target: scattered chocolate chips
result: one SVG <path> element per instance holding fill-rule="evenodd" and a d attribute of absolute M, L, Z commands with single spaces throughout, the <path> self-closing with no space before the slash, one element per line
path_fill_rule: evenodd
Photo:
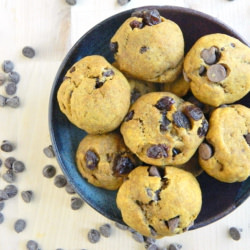
<path fill-rule="evenodd" d="M 205 136 L 208 130 L 209 126 L 209 125 L 206 119 L 205 118 L 202 122 L 201 127 L 198 128 L 197 133 L 199 137 L 201 137 Z"/>
<path fill-rule="evenodd" d="M 237 241 L 240 240 L 241 236 L 241 230 L 235 227 L 231 227 L 229 230 L 229 234 L 233 240 Z"/>
<path fill-rule="evenodd" d="M 117 0 L 117 3 L 122 6 L 125 5 L 131 1 L 132 0 Z"/>
<path fill-rule="evenodd" d="M 43 169 L 42 173 L 44 177 L 49 178 L 51 178 L 55 176 L 56 172 L 56 168 L 52 165 L 46 165 Z"/>
<path fill-rule="evenodd" d="M 28 46 L 25 46 L 22 50 L 23 57 L 24 56 L 28 58 L 33 58 L 35 55 L 35 51 L 32 47 Z"/>
<path fill-rule="evenodd" d="M 125 116 L 124 121 L 126 122 L 133 119 L 134 114 L 134 110 L 132 110 Z"/>
<path fill-rule="evenodd" d="M 24 171 L 25 170 L 25 166 L 23 162 L 21 161 L 14 161 L 13 165 L 12 163 L 13 172 L 16 173 L 20 173 Z"/>
<path fill-rule="evenodd" d="M 94 229 L 91 229 L 88 233 L 88 239 L 91 243 L 95 243 L 99 242 L 101 234 L 100 236 L 100 232 Z"/>
<path fill-rule="evenodd" d="M 211 146 L 210 145 L 206 143 L 202 143 L 199 147 L 198 153 L 199 151 L 199 155 L 203 160 L 207 160 L 211 158 L 213 154 L 213 150 Z"/>
<path fill-rule="evenodd" d="M 147 46 L 143 46 L 141 47 L 139 52 L 142 54 L 146 52 L 149 48 Z"/>
<path fill-rule="evenodd" d="M 49 158 L 51 158 L 55 157 L 55 155 L 54 150 L 52 145 L 48 145 L 50 146 L 44 148 L 43 151 L 45 155 Z"/>
<path fill-rule="evenodd" d="M 33 240 L 29 240 L 26 244 L 27 250 L 39 250 L 38 247 L 38 243 L 37 242 Z"/>
<path fill-rule="evenodd" d="M 143 28 L 143 23 L 136 20 L 134 20 L 130 22 L 130 27 L 133 29 L 138 28 L 139 29 Z"/>
<path fill-rule="evenodd" d="M 155 244 L 150 244 L 146 246 L 146 249 L 149 250 L 159 250 L 159 247 Z M 161 250 L 163 250 L 162 248 Z"/>
<path fill-rule="evenodd" d="M 9 81 L 15 83 L 16 84 L 20 81 L 20 77 L 19 73 L 18 73 L 14 71 L 13 71 L 9 73 L 8 76 Z"/>
<path fill-rule="evenodd" d="M 149 175 L 150 176 L 152 176 L 161 177 L 160 173 L 157 167 L 156 166 L 152 166 L 148 169 Z"/>
<path fill-rule="evenodd" d="M 0 147 L 2 151 L 7 152 L 12 152 L 14 147 L 13 148 L 13 144 L 10 142 L 6 140 L 4 140 L 1 145 L 1 147 Z"/>
<path fill-rule="evenodd" d="M 205 76 L 207 71 L 206 67 L 202 65 L 201 65 L 199 69 L 199 75 L 201 76 Z"/>
<path fill-rule="evenodd" d="M 2 211 L 5 205 L 5 203 L 4 202 L 0 202 L 0 211 Z"/>
<path fill-rule="evenodd" d="M 147 156 L 150 158 L 158 159 L 164 157 L 162 158 L 167 158 L 168 156 L 168 150 L 169 148 L 165 145 L 167 144 L 157 144 L 159 145 L 154 145 L 148 148 L 147 151 Z"/>
<path fill-rule="evenodd" d="M 168 129 L 168 125 L 172 122 L 169 120 L 168 119 L 166 116 L 166 114 L 164 111 L 162 114 L 162 120 L 160 122 L 160 131 L 162 132 L 166 132 Z"/>
<path fill-rule="evenodd" d="M 190 129 L 191 127 L 190 121 L 189 120 L 186 115 L 182 112 L 180 111 L 176 111 L 173 115 L 173 120 L 176 126 L 178 127 L 182 127 L 186 129 Z"/>
<path fill-rule="evenodd" d="M 76 5 L 77 4 L 77 0 L 66 0 L 66 3 L 72 6 Z"/>
<path fill-rule="evenodd" d="M 96 81 L 95 88 L 101 88 L 105 82 L 105 80 L 100 80 L 97 76 Z"/>
<path fill-rule="evenodd" d="M 7 185 L 4 189 L 4 190 L 6 193 L 8 197 L 8 198 L 12 198 L 16 196 L 18 192 L 18 190 L 16 186 L 14 185 Z"/>
<path fill-rule="evenodd" d="M 5 190 L 0 190 L 0 202 L 6 200 L 10 199 L 9 198 Z"/>
<path fill-rule="evenodd" d="M 206 64 L 211 65 L 217 63 L 219 59 L 220 55 L 219 50 L 215 47 L 213 46 L 208 49 L 203 49 L 201 53 L 201 58 L 203 59 Z"/>
<path fill-rule="evenodd" d="M 9 157 L 5 159 L 4 164 L 6 168 L 11 169 L 12 169 L 13 163 L 17 160 L 13 157 Z"/>
<path fill-rule="evenodd" d="M 71 206 L 72 210 L 76 210 L 80 209 L 83 205 L 83 200 L 79 199 L 81 198 L 76 197 L 72 197 L 71 200 Z"/>
<path fill-rule="evenodd" d="M 67 182 L 67 181 L 64 175 L 57 175 L 54 180 L 54 183 L 56 187 L 61 188 L 66 186 Z"/>
<path fill-rule="evenodd" d="M 7 98 L 6 101 L 6 105 L 12 108 L 16 108 L 20 106 L 20 100 L 18 96 L 13 96 L 15 97 Z"/>
<path fill-rule="evenodd" d="M 6 171 L 2 176 L 2 177 L 6 182 L 11 183 L 15 182 L 16 178 L 16 177 L 12 169 L 10 169 Z"/>
<path fill-rule="evenodd" d="M 150 232 L 152 236 L 156 236 L 157 235 L 157 231 L 155 230 L 153 226 L 149 225 Z"/>
<path fill-rule="evenodd" d="M 90 168 L 88 169 L 93 170 L 97 167 L 99 162 L 99 158 L 97 154 L 93 151 L 92 150 L 88 150 L 86 153 L 84 159 L 85 157 L 85 161 L 87 168 Z"/>
<path fill-rule="evenodd" d="M 0 211 L 0 224 L 2 224 L 4 220 L 4 216 Z"/>
<path fill-rule="evenodd" d="M 21 192 L 21 196 L 24 202 L 29 203 L 30 203 L 31 200 L 33 196 L 33 192 L 29 190 L 25 191 L 23 191 Z"/>
<path fill-rule="evenodd" d="M 162 111 L 170 111 L 172 106 L 175 102 L 173 98 L 167 96 L 165 97 L 164 97 L 157 101 L 156 105 L 154 106 L 158 109 Z"/>
<path fill-rule="evenodd" d="M 227 71 L 225 67 L 223 65 L 219 64 L 215 64 L 211 66 L 210 66 L 207 71 L 207 75 L 208 79 L 212 82 L 220 82 L 224 80 L 227 76 Z"/>
<path fill-rule="evenodd" d="M 119 155 L 115 158 L 113 168 L 113 172 L 115 176 L 122 176 L 127 174 L 135 167 L 133 163 L 132 162 L 129 157 L 123 157 Z"/>
<path fill-rule="evenodd" d="M 9 73 L 9 72 L 13 71 L 14 67 L 14 65 L 12 61 L 8 60 L 4 60 L 2 64 L 2 68 L 5 73 Z"/>
<path fill-rule="evenodd" d="M 105 68 L 103 72 L 102 71 L 102 76 L 107 77 L 113 76 L 115 74 L 113 70 L 108 68 Z"/>
<path fill-rule="evenodd" d="M 99 230 L 101 235 L 107 238 L 111 236 L 111 225 L 109 224 L 102 224 L 104 225 L 100 226 Z"/>
<path fill-rule="evenodd" d="M 26 221 L 22 219 L 19 219 L 15 222 L 14 226 L 14 230 L 18 233 L 22 232 L 25 228 L 26 226 Z"/>
<path fill-rule="evenodd" d="M 70 194 L 75 194 L 75 191 L 70 183 L 67 183 L 67 185 L 65 187 L 66 192 Z"/>
<path fill-rule="evenodd" d="M 109 47 L 111 51 L 111 52 L 116 53 L 118 52 L 118 42 L 111 42 L 109 45 Z"/>
<path fill-rule="evenodd" d="M 115 222 L 115 226 L 120 229 L 123 230 L 128 230 L 128 226 L 123 224 L 121 224 L 117 222 Z"/>
<path fill-rule="evenodd" d="M 6 79 L 5 74 L 4 74 L 0 72 L 0 86 L 3 85 Z"/>
<path fill-rule="evenodd" d="M 182 247 L 183 246 L 177 243 L 172 243 L 171 245 L 170 243 L 168 250 L 180 250 Z"/>
<path fill-rule="evenodd" d="M 4 107 L 6 104 L 6 102 L 7 98 L 1 95 L 0 96 L 0 107 Z"/>
<path fill-rule="evenodd" d="M 132 233 L 132 236 L 134 240 L 140 243 L 144 242 L 144 238 L 143 235 L 142 235 L 139 233 L 135 231 L 135 232 Z"/>
<path fill-rule="evenodd" d="M 182 150 L 176 149 L 178 148 L 173 148 L 172 151 L 172 156 L 174 157 L 182 152 L 180 151 Z"/>
<path fill-rule="evenodd" d="M 193 105 L 189 105 L 185 107 L 184 112 L 187 117 L 191 119 L 196 121 L 200 120 L 203 116 L 203 113 L 201 109 L 200 108 Z"/>
<path fill-rule="evenodd" d="M 147 10 L 143 9 L 145 10 L 141 10 L 133 12 L 131 16 L 134 16 L 139 17 L 143 19 L 143 24 L 146 25 L 150 26 L 155 25 L 161 23 L 161 19 L 160 14 L 156 9 Z"/>
<path fill-rule="evenodd" d="M 178 227 L 180 220 L 179 216 L 175 216 L 177 217 L 172 218 L 167 221 L 165 221 L 166 226 L 167 226 L 170 231 L 170 232 L 174 233 L 175 229 Z"/>
<path fill-rule="evenodd" d="M 244 136 L 244 137 L 248 145 L 250 146 L 250 133 L 249 133 L 245 135 Z"/>

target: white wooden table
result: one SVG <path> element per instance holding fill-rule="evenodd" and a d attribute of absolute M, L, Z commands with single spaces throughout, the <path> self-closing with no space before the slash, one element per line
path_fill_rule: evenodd
<path fill-rule="evenodd" d="M 27 164 L 25 172 L 19 174 L 15 183 L 19 190 L 19 194 L 14 198 L 7 201 L 3 212 L 5 219 L 4 223 L 0 225 L 0 250 L 19 250 L 26 249 L 25 244 L 30 239 L 37 241 L 43 250 L 52 250 L 58 248 L 62 248 L 66 250 L 78 250 L 84 248 L 91 250 L 129 250 L 144 249 L 143 245 L 134 241 L 129 232 L 125 232 L 115 228 L 113 223 L 98 213 L 86 204 L 79 211 L 72 211 L 70 207 L 71 196 L 62 189 L 55 188 L 52 180 L 44 178 L 41 173 L 44 166 L 48 164 L 55 165 L 59 174 L 61 171 L 55 159 L 48 159 L 42 152 L 43 148 L 50 144 L 50 139 L 48 127 L 48 103 L 51 86 L 60 63 L 72 45 L 88 30 L 95 24 L 109 16 L 127 9 L 144 5 L 177 5 L 192 8 L 209 14 L 218 18 L 229 25 L 250 42 L 250 0 L 229 1 L 225 0 L 177 0 L 154 0 L 133 0 L 127 5 L 122 7 L 116 4 L 116 0 L 78 0 L 78 4 L 72 7 L 66 4 L 64 0 L 0 0 L 0 64 L 3 60 L 10 59 L 15 63 L 15 70 L 21 74 L 21 80 L 18 84 L 17 94 L 21 100 L 21 105 L 18 109 L 0 108 L 0 141 L 6 139 L 15 143 L 16 149 L 11 153 L 0 152 L 0 157 L 3 161 L 7 156 L 13 156 Z M 203 228 L 172 237 L 167 237 L 158 241 L 157 244 L 162 247 L 167 246 L 171 243 L 177 242 L 183 245 L 183 250 L 250 250 L 250 198 L 244 204 L 223 219 Z M 87 233 L 90 228 L 97 228 L 104 223 L 111 223 L 113 227 L 112 236 L 108 238 L 102 237 L 99 243 L 95 244 L 88 243 Z M 232 226 L 243 228 L 241 241 L 233 241 L 228 235 L 228 229 Z M 37 55 L 32 60 L 22 56 L 21 51 L 25 45 L 29 45 L 36 49 Z M 25 219 L 27 223 L 26 229 L 18 235 L 13 229 L 14 222 L 20 218 Z M 20 194 L 24 190 L 32 190 L 35 198 L 28 204 L 22 201 Z M 6 184 L 0 177 L 0 189 L 5 188 Z M 0 94 L 4 94 L 4 88 L 0 86 Z M 4 167 L 0 167 L 0 174 L 4 173 Z"/>

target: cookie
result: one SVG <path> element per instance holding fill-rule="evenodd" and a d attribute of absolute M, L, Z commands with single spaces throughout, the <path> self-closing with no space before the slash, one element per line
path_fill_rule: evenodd
<path fill-rule="evenodd" d="M 128 179 L 121 186 L 117 194 L 117 205 L 121 212 L 123 220 L 126 224 L 140 233 L 145 236 L 155 238 L 159 238 L 185 232 L 193 223 L 200 211 L 202 202 L 202 197 L 200 187 L 198 182 L 192 174 L 180 169 L 173 167 L 167 167 L 164 169 L 157 169 L 157 167 L 150 167 L 140 166 L 135 169 L 129 174 Z"/>
<path fill-rule="evenodd" d="M 194 96 L 201 101 L 212 106 L 217 107 L 222 104 L 232 103 L 240 99 L 250 91 L 250 48 L 238 40 L 225 34 L 215 33 L 217 34 L 212 34 L 201 37 L 193 46 L 187 54 L 184 61 L 184 71 L 187 77 L 190 81 L 191 90 Z"/>
<path fill-rule="evenodd" d="M 115 190 L 119 188 L 123 181 L 127 176 L 130 171 L 138 164 L 138 161 L 134 155 L 127 148 L 124 143 L 121 135 L 115 132 L 99 135 L 86 135 L 80 143 L 77 150 L 76 155 L 76 159 L 77 167 L 82 176 L 87 179 L 87 181 L 95 186 L 103 188 L 110 190 Z"/>
<path fill-rule="evenodd" d="M 133 13 L 131 17 L 126 20 L 120 27 L 111 39 L 110 48 L 113 53 L 119 69 L 126 74 L 131 76 L 131 77 L 151 82 L 165 83 L 174 81 L 182 70 L 184 54 L 184 40 L 182 32 L 180 28 L 176 23 L 161 16 L 157 10 L 142 10 Z"/>
<path fill-rule="evenodd" d="M 92 55 L 94 56 L 88 56 L 75 63 L 68 71 L 58 91 L 57 96 L 58 102 L 61 110 L 73 124 L 91 134 L 100 134 L 112 131 L 118 127 L 122 121 L 128 110 L 130 105 L 130 87 L 126 79 L 121 72 L 108 63 L 102 56 Z"/>
<path fill-rule="evenodd" d="M 208 123 L 200 109 L 191 103 L 187 102 L 173 94 L 168 92 L 153 92 L 141 96 L 131 107 L 121 126 L 120 130 L 123 136 L 125 143 L 132 152 L 137 155 L 139 159 L 146 163 L 158 166 L 173 165 L 179 165 L 183 164 L 189 160 L 195 152 L 198 147 L 203 140 L 208 128 Z"/>
<path fill-rule="evenodd" d="M 202 168 L 211 176 L 220 181 L 229 183 L 236 182 L 240 182 L 246 180 L 250 175 L 250 109 L 240 104 L 219 108 L 213 111 L 209 121 L 209 130 L 206 137 L 206 142 L 202 143 L 199 149 L 199 161 Z"/>

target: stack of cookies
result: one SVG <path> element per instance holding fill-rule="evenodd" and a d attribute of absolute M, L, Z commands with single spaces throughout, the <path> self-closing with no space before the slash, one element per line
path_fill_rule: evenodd
<path fill-rule="evenodd" d="M 250 48 L 234 38 L 223 34 L 210 34 L 200 38 L 184 57 L 184 40 L 182 32 L 177 24 L 161 16 L 156 9 L 135 11 L 121 26 L 110 40 L 110 48 L 114 55 L 115 61 L 112 65 L 99 55 L 88 56 L 75 63 L 67 72 L 57 94 L 58 102 L 61 110 L 73 124 L 89 133 L 80 143 L 76 153 L 76 162 L 78 170 L 87 181 L 96 186 L 110 190 L 117 190 L 117 206 L 121 211 L 124 222 L 145 236 L 157 238 L 184 232 L 191 226 L 201 210 L 202 202 L 202 195 L 199 184 L 196 178 L 203 170 L 217 180 L 229 183 L 246 180 L 250 175 L 250 109 L 240 104 L 232 104 L 246 95 L 250 90 Z"/>

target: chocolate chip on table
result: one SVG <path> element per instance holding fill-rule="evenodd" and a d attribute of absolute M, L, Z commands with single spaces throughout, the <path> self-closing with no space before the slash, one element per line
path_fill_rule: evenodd
<path fill-rule="evenodd" d="M 12 61 L 8 60 L 4 60 L 2 64 L 2 68 L 5 73 L 9 73 L 9 72 L 13 71 L 14 67 L 14 65 Z"/>
<path fill-rule="evenodd" d="M 143 23 L 136 20 L 134 20 L 130 22 L 130 27 L 133 29 L 138 28 L 139 29 L 143 28 L 144 24 L 143 26 Z"/>
<path fill-rule="evenodd" d="M 156 105 L 154 106 L 158 109 L 164 111 L 170 111 L 172 106 L 175 102 L 173 98 L 167 96 L 165 97 L 164 97 L 157 101 Z"/>
<path fill-rule="evenodd" d="M 4 190 L 8 196 L 8 198 L 12 198 L 16 196 L 18 192 L 18 190 L 16 186 L 14 185 L 7 185 L 4 189 Z"/>
<path fill-rule="evenodd" d="M 173 120 L 176 126 L 178 127 L 182 127 L 186 129 L 190 129 L 191 127 L 190 121 L 189 120 L 186 115 L 182 112 L 180 111 L 176 111 L 173 115 Z"/>
<path fill-rule="evenodd" d="M 139 233 L 135 231 L 135 232 L 132 233 L 132 236 L 134 240 L 140 243 L 144 242 L 144 238 L 143 235 L 142 235 Z"/>
<path fill-rule="evenodd" d="M 199 151 L 198 149 L 199 155 L 203 160 L 207 160 L 211 158 L 213 154 L 213 150 L 211 146 L 208 144 L 204 142 L 205 143 L 202 143 L 199 147 Z"/>
<path fill-rule="evenodd" d="M 75 191 L 70 183 L 67 183 L 67 185 L 65 187 L 66 192 L 70 194 L 75 194 Z"/>
<path fill-rule="evenodd" d="M 20 173 L 24 171 L 25 170 L 25 166 L 23 162 L 21 161 L 14 161 L 13 165 L 12 163 L 13 172 L 16 173 Z"/>
<path fill-rule="evenodd" d="M 19 219 L 15 222 L 14 226 L 14 230 L 18 233 L 22 232 L 25 228 L 26 226 L 26 221 L 22 219 Z"/>
<path fill-rule="evenodd" d="M 145 243 L 148 244 L 152 244 L 156 242 L 156 239 L 150 237 L 146 237 L 145 235 L 144 239 L 145 237 Z"/>
<path fill-rule="evenodd" d="M 160 248 L 155 244 L 150 244 L 146 246 L 146 249 L 149 250 L 159 250 Z M 162 250 L 162 249 L 161 248 L 161 250 Z"/>
<path fill-rule="evenodd" d="M 168 250 L 180 250 L 182 247 L 182 245 L 177 243 L 172 243 L 171 245 L 170 243 Z"/>
<path fill-rule="evenodd" d="M 89 242 L 94 243 L 100 242 L 99 241 L 101 236 L 99 231 L 95 230 L 96 229 L 91 229 L 88 233 L 88 238 Z"/>
<path fill-rule="evenodd" d="M 4 74 L 0 72 L 0 86 L 3 85 L 6 79 L 5 74 Z"/>
<path fill-rule="evenodd" d="M 6 103 L 6 105 L 12 108 L 16 108 L 20 106 L 20 100 L 18 96 L 13 96 L 15 97 L 7 98 Z"/>
<path fill-rule="evenodd" d="M 89 168 L 90 170 L 94 170 L 97 166 L 99 162 L 99 158 L 97 154 L 93 151 L 92 150 L 88 150 L 86 153 L 84 159 L 85 157 L 85 161 L 87 168 Z"/>
<path fill-rule="evenodd" d="M 149 48 L 146 46 L 142 46 L 140 49 L 140 53 L 142 54 L 146 52 Z"/>
<path fill-rule="evenodd" d="M 83 205 L 83 200 L 77 197 L 72 197 L 71 200 L 71 208 L 74 210 L 76 210 L 80 209 Z"/>
<path fill-rule="evenodd" d="M 225 67 L 221 64 L 215 64 L 211 66 L 210 66 L 207 71 L 207 75 L 208 79 L 212 82 L 220 82 L 224 80 L 227 76 L 227 71 Z"/>
<path fill-rule="evenodd" d="M 30 203 L 31 200 L 33 196 L 33 192 L 29 190 L 25 191 L 23 191 L 21 192 L 21 196 L 24 202 L 29 203 Z"/>
<path fill-rule="evenodd" d="M 29 240 L 26 244 L 26 246 L 27 250 L 38 250 L 39 248 L 38 247 L 38 243 L 37 242 L 33 240 Z"/>
<path fill-rule="evenodd" d="M 235 228 L 237 227 L 231 227 L 229 230 L 229 234 L 233 240 L 237 241 L 240 240 L 241 236 L 241 229 Z"/>
<path fill-rule="evenodd" d="M 217 63 L 219 59 L 219 50 L 215 47 L 213 46 L 208 49 L 203 49 L 201 52 L 201 57 L 204 61 L 206 64 L 211 65 Z"/>
<path fill-rule="evenodd" d="M 43 172 L 43 176 L 47 178 L 51 178 L 55 176 L 56 172 L 56 168 L 52 165 L 46 165 L 43 169 L 42 174 Z"/>
<path fill-rule="evenodd" d="M 3 200 L 8 200 L 9 198 L 5 190 L 0 190 L 0 202 L 5 201 Z"/>
<path fill-rule="evenodd" d="M 2 177 L 6 182 L 11 183 L 15 182 L 16 178 L 16 176 L 13 171 L 14 170 L 10 169 L 6 171 L 2 176 Z"/>
<path fill-rule="evenodd" d="M 113 168 L 112 167 L 114 176 L 124 176 L 122 175 L 127 174 L 133 170 L 135 166 L 134 165 L 130 159 L 129 157 L 123 157 L 119 155 L 115 158 Z"/>
<path fill-rule="evenodd" d="M 72 6 L 77 4 L 77 0 L 66 0 L 66 4 L 67 3 Z"/>
<path fill-rule="evenodd" d="M 179 216 L 175 216 L 177 217 L 172 218 L 167 221 L 165 221 L 165 223 L 169 230 L 173 233 L 174 233 L 175 229 L 178 227 L 180 220 Z"/>
<path fill-rule="evenodd" d="M 196 121 L 200 120 L 203 116 L 203 113 L 201 109 L 200 108 L 193 105 L 189 105 L 185 107 L 184 112 L 187 117 L 191 119 Z"/>
<path fill-rule="evenodd" d="M 1 150 L 5 152 L 9 152 L 13 151 L 13 147 L 14 148 L 12 143 L 6 140 L 5 139 L 2 143 L 0 149 L 1 147 Z"/>
<path fill-rule="evenodd" d="M 201 127 L 198 128 L 197 133 L 199 137 L 201 137 L 205 136 L 208 130 L 209 126 L 208 122 L 205 118 L 202 122 Z"/>
<path fill-rule="evenodd" d="M 117 0 L 117 3 L 122 6 L 125 5 L 131 1 L 132 0 Z"/>
<path fill-rule="evenodd" d="M 4 217 L 2 213 L 0 211 L 0 224 L 2 224 L 4 220 Z"/>
<path fill-rule="evenodd" d="M 66 186 L 67 182 L 67 181 L 64 175 L 57 175 L 54 180 L 54 183 L 56 187 L 61 188 Z"/>
<path fill-rule="evenodd" d="M 100 234 L 103 236 L 107 238 L 111 236 L 111 225 L 107 223 L 105 224 L 103 224 L 103 225 L 99 227 Z"/>
<path fill-rule="evenodd" d="M 6 104 L 6 102 L 7 98 L 1 95 L 0 96 L 0 107 L 4 107 Z"/>
<path fill-rule="evenodd" d="M 248 145 L 250 146 L 250 133 L 249 133 L 245 135 L 244 136 L 244 137 Z"/>
<path fill-rule="evenodd" d="M 111 52 L 116 53 L 118 52 L 118 42 L 111 42 L 109 45 L 109 47 L 111 51 Z"/>
<path fill-rule="evenodd" d="M 5 205 L 5 203 L 4 202 L 0 202 L 0 211 L 2 211 Z"/>
<path fill-rule="evenodd" d="M 168 150 L 169 148 L 165 145 L 167 144 L 157 144 L 159 145 L 154 145 L 148 148 L 147 151 L 147 156 L 150 158 L 158 159 L 164 157 L 162 158 L 167 158 L 168 156 Z"/>
<path fill-rule="evenodd" d="M 12 169 L 13 165 L 13 163 L 17 160 L 13 157 L 9 157 L 5 159 L 4 164 L 6 168 L 11 169 Z"/>
<path fill-rule="evenodd" d="M 133 119 L 134 114 L 134 110 L 132 110 L 125 116 L 124 121 L 126 122 Z"/>
<path fill-rule="evenodd" d="M 128 226 L 123 224 L 121 224 L 117 222 L 115 222 L 115 226 L 120 229 L 123 230 L 128 230 Z"/>
<path fill-rule="evenodd" d="M 35 55 L 35 51 L 32 47 L 28 46 L 25 46 L 22 50 L 23 57 L 24 56 L 28 58 L 33 58 Z"/>
<path fill-rule="evenodd" d="M 20 80 L 20 76 L 19 73 L 18 73 L 14 71 L 10 72 L 8 75 L 8 79 L 9 81 L 17 84 Z"/>
<path fill-rule="evenodd" d="M 17 89 L 17 87 L 16 83 L 12 82 L 10 82 L 5 86 L 5 90 L 6 94 L 11 96 L 15 94 Z"/>
<path fill-rule="evenodd" d="M 45 155 L 49 158 L 51 158 L 55 157 L 55 155 L 54 150 L 52 145 L 48 145 L 50 146 L 44 148 L 43 151 Z"/>

